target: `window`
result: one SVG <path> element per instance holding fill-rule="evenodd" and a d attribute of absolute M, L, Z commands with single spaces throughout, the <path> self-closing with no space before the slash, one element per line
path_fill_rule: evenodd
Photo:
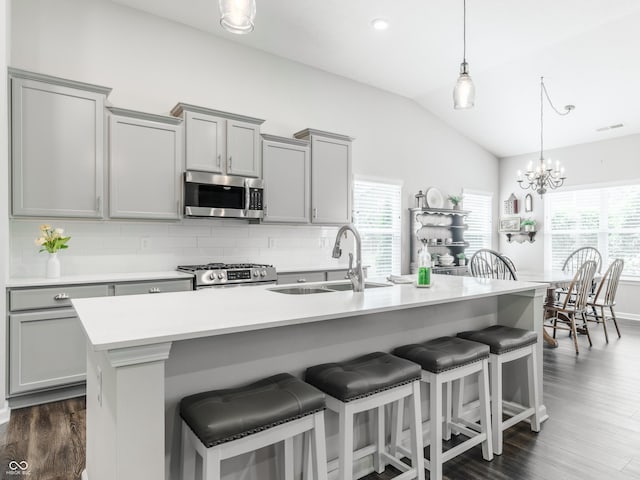
<path fill-rule="evenodd" d="M 354 224 L 362 237 L 362 249 L 363 265 L 369 265 L 368 276 L 373 277 L 401 273 L 401 184 L 395 183 L 388 183 L 360 180 L 355 180 L 354 185 Z"/>
<path fill-rule="evenodd" d="M 485 192 L 464 190 L 463 195 L 463 209 L 470 212 L 466 220 L 469 229 L 465 232 L 465 239 L 469 244 L 464 254 L 469 258 L 478 250 L 484 248 L 492 248 L 492 193 Z"/>
<path fill-rule="evenodd" d="M 603 272 L 614 259 L 621 258 L 625 261 L 623 276 L 640 277 L 640 185 L 619 185 L 549 193 L 545 199 L 545 251 L 550 253 L 545 257 L 546 268 L 561 269 L 565 260 L 571 252 L 581 247 L 590 246 L 597 248 L 602 256 Z"/>

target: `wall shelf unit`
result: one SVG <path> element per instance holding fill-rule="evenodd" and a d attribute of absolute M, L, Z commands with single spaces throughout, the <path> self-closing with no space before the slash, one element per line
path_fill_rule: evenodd
<path fill-rule="evenodd" d="M 510 243 L 512 242 L 523 243 L 527 241 L 532 244 L 535 240 L 536 231 L 528 232 L 523 231 L 521 232 L 504 233 L 507 237 L 507 241 Z"/>
<path fill-rule="evenodd" d="M 466 223 L 466 217 L 470 212 L 457 209 L 410 208 L 411 248 L 411 263 L 410 268 L 413 274 L 417 269 L 417 261 L 419 253 L 423 247 L 426 247 L 431 255 L 443 255 L 447 253 L 454 257 L 454 265 L 439 265 L 434 261 L 434 272 L 463 275 L 468 271 L 465 266 L 457 267 L 457 254 L 463 253 L 470 244 L 464 240 L 464 234 L 468 227 Z"/>

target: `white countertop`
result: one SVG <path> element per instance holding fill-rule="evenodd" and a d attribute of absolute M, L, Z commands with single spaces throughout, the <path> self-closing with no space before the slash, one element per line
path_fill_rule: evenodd
<path fill-rule="evenodd" d="M 29 287 L 50 286 L 80 284 L 95 283 L 136 281 L 163 280 L 193 278 L 193 275 L 187 273 L 176 271 L 160 271 L 156 272 L 116 273 L 91 274 L 73 275 L 62 276 L 56 279 L 50 279 L 42 277 L 26 277 L 22 278 L 18 277 L 10 278 L 7 282 L 6 286 L 11 288 L 24 287 Z"/>
<path fill-rule="evenodd" d="M 194 291 L 71 300 L 94 350 L 104 350 L 197 338 L 340 318 L 458 301 L 540 289 L 544 292 L 544 285 L 539 284 L 458 276 L 434 275 L 434 285 L 430 288 L 417 288 L 411 284 L 369 289 L 360 294 L 351 291 L 298 295 L 290 295 L 269 291 L 275 285 L 201 289 Z"/>

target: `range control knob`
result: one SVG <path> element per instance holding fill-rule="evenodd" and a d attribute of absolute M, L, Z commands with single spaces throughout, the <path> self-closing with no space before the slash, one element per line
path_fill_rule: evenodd
<path fill-rule="evenodd" d="M 259 275 L 259 271 L 257 270 L 253 270 L 253 275 L 254 277 L 258 277 Z"/>
<path fill-rule="evenodd" d="M 217 274 L 217 278 L 221 280 L 224 278 L 224 274 L 221 272 Z"/>
<path fill-rule="evenodd" d="M 262 269 L 260 272 L 260 276 L 263 277 L 265 277 L 267 272 L 266 273 L 266 269 Z"/>
<path fill-rule="evenodd" d="M 209 276 L 210 280 L 215 280 L 216 278 L 216 274 L 212 272 Z"/>

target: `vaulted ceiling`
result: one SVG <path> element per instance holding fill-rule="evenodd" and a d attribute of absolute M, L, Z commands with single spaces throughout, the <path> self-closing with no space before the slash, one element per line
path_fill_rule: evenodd
<path fill-rule="evenodd" d="M 548 91 L 555 105 L 576 104 L 576 110 L 566 117 L 557 117 L 545 103 L 545 149 L 601 140 L 640 132 L 640 69 L 637 58 L 640 39 L 640 1 L 633 0 L 467 0 L 467 58 L 476 88 L 476 106 L 471 110 L 453 110 L 452 93 L 462 57 L 462 0 L 257 0 L 256 30 L 248 35 L 232 35 L 219 26 L 218 1 L 211 0 L 110 0 L 117 3 L 182 23 L 241 44 L 299 62 L 410 98 L 451 126 L 499 157 L 537 151 L 540 146 L 540 76 L 544 76 Z M 375 31 L 369 23 L 376 18 L 384 18 L 391 24 L 387 31 Z M 621 128 L 597 130 L 621 123 Z"/>

